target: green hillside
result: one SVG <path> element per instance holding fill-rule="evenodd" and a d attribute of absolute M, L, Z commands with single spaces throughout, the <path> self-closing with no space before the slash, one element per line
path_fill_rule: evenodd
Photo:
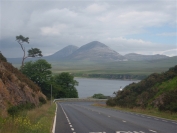
<path fill-rule="evenodd" d="M 134 107 L 149 108 L 155 108 L 161 111 L 166 111 L 177 112 L 177 64 L 175 67 L 171 68 L 166 72 L 159 74 L 156 73 L 152 74 L 140 82 L 138 83 L 133 83 L 125 87 L 122 91 L 118 91 L 116 97 L 107 101 L 107 105 L 115 106 L 116 105 L 123 107 L 134 108 Z"/>
<path fill-rule="evenodd" d="M 158 73 L 164 72 L 168 70 L 171 67 L 176 65 L 177 63 L 177 57 L 169 57 L 168 59 L 164 59 L 149 61 L 124 61 L 99 63 L 101 62 L 94 63 L 96 62 L 83 61 L 63 62 L 50 62 L 52 65 L 52 69 L 53 73 L 69 72 L 74 74 L 74 76 L 82 77 L 101 78 L 106 78 L 123 79 L 118 77 L 125 77 L 125 79 L 131 77 L 134 79 L 142 79 L 155 72 Z"/>

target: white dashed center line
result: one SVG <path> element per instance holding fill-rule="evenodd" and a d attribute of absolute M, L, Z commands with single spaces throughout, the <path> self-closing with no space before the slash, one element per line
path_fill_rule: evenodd
<path fill-rule="evenodd" d="M 152 130 L 148 130 L 155 133 L 157 132 L 153 130 Z"/>
<path fill-rule="evenodd" d="M 73 126 L 71 124 L 69 119 L 62 106 L 60 105 L 64 113 L 67 120 L 72 131 L 74 131 L 74 128 L 72 128 Z M 77 132 L 72 132 L 75 133 Z"/>

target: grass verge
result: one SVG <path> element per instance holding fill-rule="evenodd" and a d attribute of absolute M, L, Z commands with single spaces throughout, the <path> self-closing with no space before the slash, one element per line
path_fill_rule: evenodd
<path fill-rule="evenodd" d="M 142 114 L 144 114 L 157 117 L 168 119 L 173 120 L 177 120 L 177 113 L 165 112 L 160 111 L 153 109 L 148 109 L 134 108 L 133 109 L 127 108 L 117 107 L 119 106 L 111 107 L 104 104 L 100 104 L 96 103 L 96 104 L 93 105 L 96 106 L 107 108 L 111 108 L 112 109 L 125 111 L 130 112 Z"/>
<path fill-rule="evenodd" d="M 42 106 L 29 111 L 23 112 L 21 112 L 21 114 L 15 117 L 10 117 L 4 118 L 0 117 L 0 133 L 50 133 L 52 129 L 54 116 L 55 114 L 55 110 L 56 108 L 54 103 L 53 102 L 52 106 L 50 102 L 45 103 L 47 104 L 42 105 Z"/>

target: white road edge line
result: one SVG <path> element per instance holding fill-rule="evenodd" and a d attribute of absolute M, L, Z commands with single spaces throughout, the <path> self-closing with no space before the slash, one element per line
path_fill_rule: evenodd
<path fill-rule="evenodd" d="M 56 108 L 54 120 L 53 124 L 52 133 L 55 133 L 56 121 L 57 108 L 58 105 L 55 103 L 56 104 Z"/>

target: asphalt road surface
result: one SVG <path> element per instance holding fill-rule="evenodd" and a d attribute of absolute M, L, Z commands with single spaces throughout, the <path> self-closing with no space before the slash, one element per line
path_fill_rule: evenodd
<path fill-rule="evenodd" d="M 166 119 L 149 116 L 135 113 L 127 112 L 116 110 L 104 108 L 93 106 L 93 102 L 64 102 L 60 103 L 58 102 L 56 121 L 55 133 L 177 133 L 177 121 L 168 120 Z"/>

